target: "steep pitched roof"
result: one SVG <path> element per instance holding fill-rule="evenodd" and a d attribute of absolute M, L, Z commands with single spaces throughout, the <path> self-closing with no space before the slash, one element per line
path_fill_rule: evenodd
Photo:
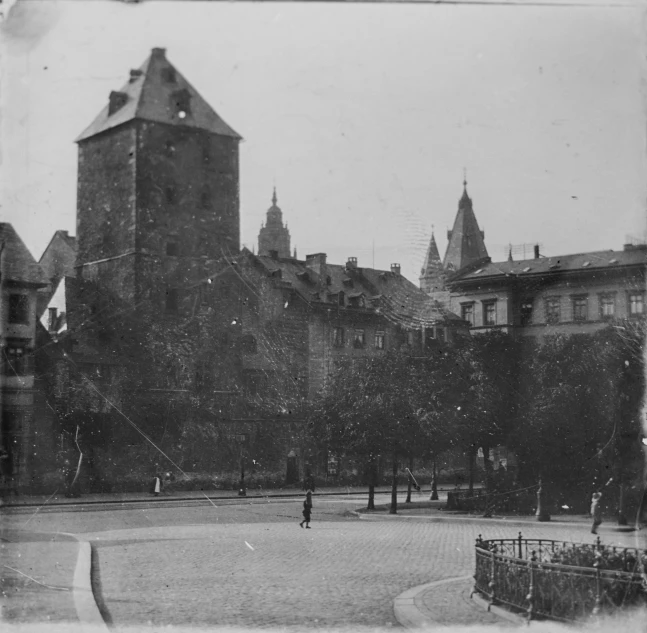
<path fill-rule="evenodd" d="M 313 307 L 336 305 L 338 296 L 342 292 L 349 297 L 359 298 L 363 295 L 366 299 L 366 308 L 354 307 L 348 310 L 364 309 L 368 310 L 408 329 L 418 329 L 449 322 L 463 322 L 459 316 L 449 311 L 422 291 L 414 284 L 398 273 L 367 268 L 350 269 L 346 266 L 326 263 L 324 267 L 325 272 L 320 275 L 308 267 L 305 262 L 290 258 L 274 258 L 267 256 L 255 256 L 245 249 L 243 255 L 255 263 L 269 275 L 277 276 L 277 286 L 294 290 L 307 303 Z"/>
<path fill-rule="evenodd" d="M 0 223 L 0 246 L 3 250 L 1 255 L 2 261 L 0 273 L 5 281 L 42 286 L 47 285 L 49 281 L 11 224 L 7 223 Z"/>
<path fill-rule="evenodd" d="M 449 241 L 443 262 L 444 268 L 449 271 L 457 271 L 477 261 L 487 258 L 488 254 L 484 242 L 484 234 L 479 228 L 472 206 L 472 202 L 467 193 L 466 186 L 466 181 L 464 181 L 464 190 L 459 205 L 453 228 L 448 234 Z"/>
<path fill-rule="evenodd" d="M 110 95 L 120 107 L 111 109 L 109 102 L 88 128 L 77 138 L 76 143 L 136 119 L 204 130 L 216 134 L 241 139 L 239 135 L 218 115 L 196 90 L 175 68 L 166 58 L 165 49 L 154 48 L 150 56 L 138 70 L 132 71 L 129 81 L 116 93 Z M 189 102 L 186 108 L 177 104 Z"/>
<path fill-rule="evenodd" d="M 611 271 L 621 267 L 647 265 L 647 247 L 639 246 L 620 251 L 611 250 L 547 257 L 525 260 L 497 262 L 488 262 L 475 269 L 471 269 L 464 274 L 457 274 L 450 282 L 472 281 L 488 278 L 507 278 L 520 277 L 524 278 L 551 275 L 557 276 L 566 273 L 585 272 L 593 274 Z"/>

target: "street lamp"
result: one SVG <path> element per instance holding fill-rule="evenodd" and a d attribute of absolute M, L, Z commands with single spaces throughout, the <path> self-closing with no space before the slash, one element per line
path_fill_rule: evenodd
<path fill-rule="evenodd" d="M 239 487 L 238 496 L 246 496 L 245 471 L 244 450 L 247 443 L 247 434 L 237 434 L 236 437 L 237 440 L 240 444 L 240 480 Z"/>

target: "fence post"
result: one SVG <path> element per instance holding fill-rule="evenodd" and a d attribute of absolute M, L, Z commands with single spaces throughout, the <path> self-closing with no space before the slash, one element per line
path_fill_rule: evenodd
<path fill-rule="evenodd" d="M 594 565 L 596 572 L 596 598 L 595 605 L 592 612 L 593 616 L 598 616 L 601 608 L 602 599 L 601 590 L 601 573 L 600 569 L 601 565 L 601 554 L 599 550 L 596 553 L 596 561 Z"/>
<path fill-rule="evenodd" d="M 488 584 L 490 591 L 490 601 L 488 605 L 488 611 L 495 602 L 495 579 L 496 557 L 496 547 L 495 545 L 491 551 L 491 568 L 490 581 Z"/>
<path fill-rule="evenodd" d="M 536 560 L 535 550 L 533 550 L 529 562 L 529 590 L 526 598 L 528 602 L 527 616 L 528 624 L 532 619 L 533 615 L 533 611 L 534 603 L 533 605 L 534 593 L 534 563 Z"/>
<path fill-rule="evenodd" d="M 522 534 L 520 530 L 518 537 L 518 555 L 519 559 L 522 559 L 523 558 L 522 551 Z"/>

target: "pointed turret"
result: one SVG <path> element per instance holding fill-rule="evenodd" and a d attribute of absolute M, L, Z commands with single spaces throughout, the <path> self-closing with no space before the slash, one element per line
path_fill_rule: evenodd
<path fill-rule="evenodd" d="M 282 220 L 282 212 L 277 203 L 276 187 L 274 187 L 272 198 L 272 205 L 267 212 L 267 219 L 265 227 L 261 228 L 258 239 L 258 249 L 259 255 L 269 255 L 271 251 L 276 251 L 279 257 L 290 258 L 290 234 L 286 223 L 285 227 Z"/>
<path fill-rule="evenodd" d="M 463 181 L 464 188 L 462 196 L 459 201 L 458 210 L 452 231 L 448 231 L 448 244 L 443 263 L 444 268 L 448 272 L 457 271 L 469 265 L 489 257 L 484 242 L 484 232 L 480 230 L 473 210 L 472 202 L 466 190 L 467 180 Z"/>
<path fill-rule="evenodd" d="M 435 238 L 434 232 L 432 227 L 432 233 L 429 245 L 419 280 L 421 289 L 429 294 L 440 291 L 445 290 L 445 274 Z"/>

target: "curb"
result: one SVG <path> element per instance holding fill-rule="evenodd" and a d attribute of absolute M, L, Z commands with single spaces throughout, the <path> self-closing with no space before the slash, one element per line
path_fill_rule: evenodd
<path fill-rule="evenodd" d="M 521 627 L 523 626 L 527 627 L 536 623 L 533 620 L 529 621 L 521 615 L 512 612 L 502 607 L 491 604 L 479 594 L 473 591 L 470 597 L 476 604 L 485 610 L 490 612 L 503 619 L 505 619 Z"/>
<path fill-rule="evenodd" d="M 75 535 L 69 534 L 76 539 L 79 544 L 79 551 L 73 579 L 73 598 L 78 618 L 82 628 L 91 627 L 93 632 L 109 633 L 109 629 L 103 619 L 97 606 L 92 588 L 91 577 L 92 566 L 91 561 L 91 543 L 80 538 Z"/>
<path fill-rule="evenodd" d="M 361 519 L 368 520 L 394 520 L 401 519 L 418 520 L 439 523 L 450 521 L 455 521 L 477 523 L 481 526 L 492 523 L 504 524 L 511 527 L 524 527 L 530 525 L 553 526 L 558 527 L 571 526 L 585 526 L 589 523 L 579 522 L 569 522 L 557 521 L 541 522 L 529 520 L 524 520 L 514 519 L 510 520 L 502 518 L 466 517 L 457 515 L 451 516 L 431 516 L 398 514 L 394 515 L 388 514 L 369 514 L 355 510 L 350 511 Z"/>
<path fill-rule="evenodd" d="M 428 590 L 442 585 L 462 581 L 473 578 L 472 574 L 432 582 L 412 588 L 404 592 L 395 598 L 393 608 L 395 617 L 399 624 L 408 629 L 428 628 L 433 627 L 437 624 L 415 605 L 415 599 Z"/>

